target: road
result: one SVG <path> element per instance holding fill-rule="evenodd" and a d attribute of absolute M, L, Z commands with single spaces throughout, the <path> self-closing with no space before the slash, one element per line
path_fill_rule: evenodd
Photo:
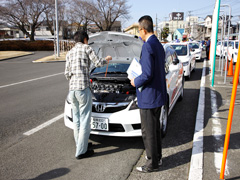
<path fill-rule="evenodd" d="M 97 136 L 91 135 L 90 138 L 94 145 L 95 155 L 90 158 L 80 160 L 76 160 L 74 156 L 75 150 L 72 130 L 65 127 L 61 116 L 64 109 L 64 101 L 68 91 L 68 83 L 63 75 L 65 63 L 61 62 L 57 63 L 42 63 L 34 64 L 32 61 L 51 54 L 51 52 L 37 52 L 33 55 L 16 58 L 0 62 L 0 94 L 1 98 L 0 111 L 0 179 L 51 179 L 55 178 L 60 179 L 96 179 L 100 180 L 105 179 L 187 179 L 188 175 L 192 150 L 192 142 L 195 124 L 198 101 L 201 76 L 203 63 L 197 61 L 197 67 L 190 80 L 185 80 L 184 99 L 176 104 L 169 117 L 168 132 L 167 136 L 163 139 L 163 165 L 160 172 L 147 174 L 136 172 L 135 165 L 143 165 L 144 161 L 144 149 L 141 137 L 131 138 L 124 138 Z M 59 116 L 59 120 L 32 134 L 28 135 L 24 135 L 24 133 L 42 124 Z"/>

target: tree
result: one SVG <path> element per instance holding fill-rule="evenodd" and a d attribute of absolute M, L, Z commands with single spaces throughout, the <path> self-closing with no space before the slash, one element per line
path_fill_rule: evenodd
<path fill-rule="evenodd" d="M 44 12 L 50 11 L 54 9 L 54 0 L 10 0 L 6 2 L 5 2 L 0 5 L 0 14 L 1 18 L 10 24 L 17 27 L 25 34 L 26 34 L 28 38 L 29 36 L 31 41 L 34 41 L 34 37 L 35 31 L 42 23 L 45 19 Z"/>
<path fill-rule="evenodd" d="M 102 31 L 110 31 L 115 21 L 119 18 L 128 19 L 130 18 L 129 15 L 130 6 L 127 5 L 127 0 L 83 0 L 85 3 L 85 5 L 87 8 L 88 13 L 85 14 L 87 19 L 95 23 L 98 28 Z"/>
<path fill-rule="evenodd" d="M 169 32 L 169 28 L 168 27 L 164 27 L 161 33 L 161 35 L 162 37 L 165 41 L 168 36 Z"/>
<path fill-rule="evenodd" d="M 86 31 L 87 31 L 87 27 L 90 21 L 90 10 L 91 6 L 92 6 L 90 2 L 86 0 L 72 0 L 72 2 L 70 6 L 69 13 L 67 13 L 71 16 L 69 16 L 72 23 L 76 23 L 78 24 L 78 28 L 76 29 L 82 29 Z"/>
<path fill-rule="evenodd" d="M 54 35 L 54 28 L 55 18 L 56 20 L 55 15 L 55 4 L 52 4 L 54 5 L 50 7 L 52 8 L 48 8 L 45 12 L 44 10 L 45 17 L 45 21 L 48 27 L 48 28 L 52 35 Z M 62 0 L 58 0 L 58 18 L 59 28 L 65 26 L 64 16 L 65 12 L 65 4 Z"/>

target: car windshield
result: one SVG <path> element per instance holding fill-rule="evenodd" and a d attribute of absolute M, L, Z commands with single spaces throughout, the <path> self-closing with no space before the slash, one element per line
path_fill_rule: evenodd
<path fill-rule="evenodd" d="M 130 64 L 118 63 L 112 63 L 108 65 L 108 67 L 107 72 L 110 73 L 126 73 L 127 70 Z M 91 74 L 93 75 L 96 74 L 101 74 L 106 72 L 107 65 L 100 67 L 96 67 L 92 72 Z"/>
<path fill-rule="evenodd" d="M 183 56 L 187 55 L 187 45 L 171 45 L 175 50 L 178 56 Z"/>
<path fill-rule="evenodd" d="M 193 49 L 199 49 L 199 44 L 197 43 L 191 43 Z"/>

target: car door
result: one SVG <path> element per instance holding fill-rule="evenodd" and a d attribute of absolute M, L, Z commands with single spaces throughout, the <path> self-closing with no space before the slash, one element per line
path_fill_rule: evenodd
<path fill-rule="evenodd" d="M 196 62 L 195 53 L 191 51 L 191 47 L 189 43 L 188 45 L 188 52 L 190 60 L 191 68 L 190 73 L 194 68 L 195 70 Z"/>
<path fill-rule="evenodd" d="M 176 64 L 173 64 L 174 57 L 173 54 L 175 52 L 174 49 L 173 49 L 169 47 L 168 49 L 170 53 L 167 57 L 168 67 L 169 65 L 168 74 L 168 78 L 169 82 L 168 86 L 169 90 L 169 96 L 170 100 L 169 104 L 169 108 L 171 108 L 172 104 L 176 98 L 178 90 L 178 79 L 179 69 L 178 64 L 180 63 Z"/>

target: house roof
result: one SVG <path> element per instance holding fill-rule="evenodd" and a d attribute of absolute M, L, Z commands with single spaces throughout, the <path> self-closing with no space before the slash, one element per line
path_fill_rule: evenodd
<path fill-rule="evenodd" d="M 180 34 L 183 34 L 184 33 L 184 29 L 177 29 L 177 32 L 178 30 Z"/>

